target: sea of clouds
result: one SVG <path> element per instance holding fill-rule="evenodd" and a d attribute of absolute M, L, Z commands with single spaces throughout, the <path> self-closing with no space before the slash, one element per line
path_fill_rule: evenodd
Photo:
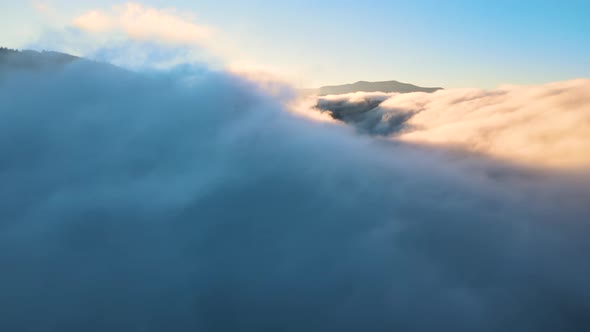
<path fill-rule="evenodd" d="M 505 86 L 494 90 L 466 89 L 441 90 L 434 93 L 389 94 L 360 92 L 349 94 L 310 98 L 316 111 L 329 114 L 333 118 L 355 126 L 359 132 L 374 135 L 392 137 L 402 141 L 443 146 L 455 146 L 470 151 L 537 166 L 590 169 L 590 79 L 579 79 L 536 86 Z"/>
<path fill-rule="evenodd" d="M 380 139 L 334 123 L 311 120 L 288 111 L 291 93 L 268 93 L 257 84 L 234 75 L 189 65 L 162 71 L 133 72 L 89 61 L 78 61 L 57 70 L 2 71 L 0 83 L 0 331 L 536 331 L 582 331 L 590 329 L 590 264 L 587 256 L 590 251 L 590 173 L 583 168 L 568 172 L 542 164 L 529 167 L 509 158 L 521 152 L 534 159 L 546 145 L 546 155 L 577 163 L 588 156 L 574 157 L 570 146 L 587 147 L 588 127 L 588 81 L 575 81 L 546 86 L 493 91 L 444 91 L 433 94 L 377 96 L 380 106 L 359 112 L 350 104 L 369 105 L 371 97 L 341 96 L 320 98 L 318 105 L 335 113 L 334 102 L 341 106 L 340 118 L 357 126 L 363 132 L 409 139 Z M 489 146 L 448 151 L 443 146 L 478 142 L 488 136 Z M 544 145 L 532 133 L 551 127 Z"/>

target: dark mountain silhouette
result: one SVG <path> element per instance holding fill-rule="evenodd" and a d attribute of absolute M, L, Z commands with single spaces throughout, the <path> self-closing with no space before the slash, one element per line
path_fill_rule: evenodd
<path fill-rule="evenodd" d="M 128 70 L 109 63 L 90 60 L 64 53 L 49 51 L 44 51 L 40 52 L 29 50 L 22 50 L 22 51 L 0 47 L 0 79 L 5 79 L 12 75 L 27 72 L 39 72 L 50 73 L 57 72 L 74 63 L 86 66 L 85 68 L 99 71 L 105 73 L 111 73 L 115 72 L 122 73 L 128 72 Z"/>
<path fill-rule="evenodd" d="M 400 93 L 423 92 L 431 93 L 444 88 L 438 87 L 422 87 L 411 84 L 399 82 L 394 80 L 390 81 L 374 82 L 361 81 L 351 84 L 332 86 L 325 86 L 318 89 L 307 89 L 302 91 L 306 94 L 316 94 L 321 96 L 333 94 L 342 94 L 358 92 L 371 92 Z"/>
<path fill-rule="evenodd" d="M 59 68 L 76 61 L 81 59 L 78 57 L 63 53 L 48 51 L 39 52 L 30 50 L 22 50 L 22 51 L 10 49 L 2 47 L 0 50 L 0 71 L 5 70 L 35 70 Z"/>

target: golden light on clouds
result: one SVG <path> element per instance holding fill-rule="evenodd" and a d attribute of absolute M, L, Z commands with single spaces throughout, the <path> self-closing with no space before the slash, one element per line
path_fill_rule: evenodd
<path fill-rule="evenodd" d="M 404 140 L 437 144 L 457 144 L 472 150 L 486 153 L 500 157 L 531 163 L 557 167 L 573 167 L 590 166 L 590 79 L 551 83 L 540 86 L 507 87 L 494 91 L 468 90 L 450 90 L 424 96 L 422 110 L 408 121 L 408 126 L 413 129 L 399 137 Z M 385 102 L 384 108 L 390 103 L 395 104 L 393 100 Z"/>
<path fill-rule="evenodd" d="M 94 33 L 119 33 L 136 40 L 147 40 L 173 44 L 201 44 L 207 42 L 211 36 L 211 29 L 205 26 L 196 24 L 191 20 L 180 15 L 174 9 L 162 10 L 144 6 L 136 3 L 127 3 L 123 5 L 114 6 L 109 10 L 93 10 L 78 17 L 73 20 L 73 25 L 82 30 Z"/>
<path fill-rule="evenodd" d="M 375 135 L 385 135 L 397 140 L 436 146 L 458 147 L 465 150 L 516 162 L 545 167 L 572 168 L 590 168 L 590 79 L 579 79 L 534 86 L 505 86 L 495 90 L 467 89 L 457 89 L 441 90 L 434 93 L 410 93 L 404 94 L 366 93 L 362 92 L 350 94 L 319 97 L 314 103 L 326 111 L 341 110 L 340 118 L 354 125 L 362 132 Z M 377 107 L 370 106 L 371 102 L 376 102 Z"/>

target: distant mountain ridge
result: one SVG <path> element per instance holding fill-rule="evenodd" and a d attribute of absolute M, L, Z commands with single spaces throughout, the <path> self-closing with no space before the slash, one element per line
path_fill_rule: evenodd
<path fill-rule="evenodd" d="M 97 70 L 104 73 L 107 73 L 115 71 L 120 72 L 128 72 L 124 68 L 105 62 L 96 61 L 64 53 L 52 51 L 16 50 L 0 47 L 0 80 L 6 77 L 10 74 L 26 72 L 52 72 L 59 71 L 73 64 L 85 65 L 88 70 Z"/>
<path fill-rule="evenodd" d="M 23 50 L 21 51 L 0 47 L 0 69 L 12 69 L 35 70 L 60 67 L 81 59 L 78 57 L 63 53 L 48 51 L 39 52 L 30 50 Z"/>
<path fill-rule="evenodd" d="M 0 74 L 5 70 L 33 70 L 56 69 L 77 61 L 89 61 L 82 58 L 64 53 L 49 51 L 44 51 L 40 52 L 29 50 L 24 50 L 20 51 L 3 47 L 0 47 Z M 305 95 L 317 95 L 322 96 L 334 94 L 344 94 L 358 92 L 410 93 L 413 92 L 424 92 L 431 93 L 443 89 L 440 87 L 422 87 L 407 83 L 392 80 L 390 81 L 370 82 L 366 81 L 361 81 L 351 84 L 328 86 L 324 86 L 317 89 L 304 89 L 299 91 Z M 113 65 L 104 63 L 104 66 L 121 69 Z"/>
<path fill-rule="evenodd" d="M 315 94 L 322 96 L 333 94 L 344 94 L 358 92 L 374 92 L 397 93 L 425 92 L 430 93 L 444 89 L 441 87 L 422 87 L 407 83 L 392 80 L 390 81 L 370 82 L 366 81 L 361 81 L 351 84 L 329 86 L 325 86 L 318 89 L 308 89 L 304 90 L 304 94 Z"/>

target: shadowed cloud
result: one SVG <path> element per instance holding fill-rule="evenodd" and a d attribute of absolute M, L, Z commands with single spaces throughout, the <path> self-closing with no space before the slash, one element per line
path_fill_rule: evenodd
<path fill-rule="evenodd" d="M 360 136 L 347 127 L 310 121 L 285 111 L 282 98 L 268 96 L 252 83 L 226 73 L 209 71 L 206 67 L 182 66 L 163 72 L 135 73 L 81 60 L 56 71 L 5 71 L 0 78 L 0 264 L 3 268 L 0 277 L 0 331 L 419 331 L 587 331 L 590 294 L 587 217 L 590 213 L 590 192 L 587 174 L 564 174 L 519 168 L 473 156 L 454 157 L 440 151 Z"/>

